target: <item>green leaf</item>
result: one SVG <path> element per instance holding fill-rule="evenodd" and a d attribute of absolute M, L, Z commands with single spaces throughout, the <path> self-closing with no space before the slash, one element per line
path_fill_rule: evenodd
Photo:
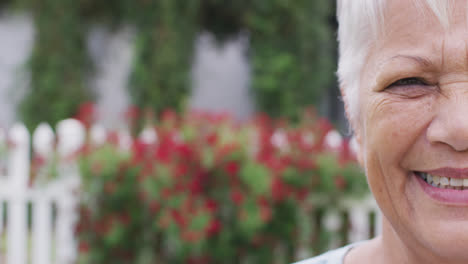
<path fill-rule="evenodd" d="M 213 168 L 215 161 L 214 153 L 212 149 L 210 148 L 203 148 L 202 153 L 202 158 L 201 160 L 203 167 L 209 169 L 209 168 Z"/>
<path fill-rule="evenodd" d="M 197 214 L 190 220 L 190 229 L 200 231 L 205 229 L 209 223 L 209 222 L 211 219 L 210 215 L 209 214 L 204 212 L 201 212 Z"/>
<path fill-rule="evenodd" d="M 317 157 L 318 173 L 320 177 L 320 180 L 322 191 L 325 192 L 331 191 L 335 189 L 334 181 L 334 177 L 340 172 L 340 169 L 335 156 L 327 154 L 323 155 L 320 155 Z"/>
<path fill-rule="evenodd" d="M 271 183 L 271 176 L 269 170 L 263 165 L 249 160 L 242 168 L 240 174 L 242 180 L 252 191 L 254 195 L 264 195 L 268 193 L 270 189 Z"/>
<path fill-rule="evenodd" d="M 124 236 L 125 230 L 123 226 L 119 223 L 115 223 L 110 227 L 111 229 L 108 234 L 104 237 L 105 240 L 107 245 L 112 248 L 118 246 L 121 242 Z"/>
<path fill-rule="evenodd" d="M 240 221 L 239 222 L 239 227 L 242 233 L 249 238 L 255 235 L 264 225 L 260 217 L 260 210 L 253 198 L 249 198 L 243 205 L 242 209 L 243 209 L 246 214 L 246 217 Z"/>
<path fill-rule="evenodd" d="M 304 175 L 299 173 L 296 169 L 292 167 L 288 167 L 284 172 L 282 176 L 285 183 L 294 186 L 299 187 L 303 186 L 305 181 L 308 178 Z"/>

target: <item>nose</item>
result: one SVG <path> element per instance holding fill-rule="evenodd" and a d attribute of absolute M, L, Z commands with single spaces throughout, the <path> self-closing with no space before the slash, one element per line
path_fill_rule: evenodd
<path fill-rule="evenodd" d="M 434 144 L 443 144 L 447 145 L 457 152 L 468 151 L 468 95 L 465 90 L 465 93 L 446 97 L 444 102 L 440 104 L 437 114 L 430 124 L 427 130 L 427 139 Z"/>

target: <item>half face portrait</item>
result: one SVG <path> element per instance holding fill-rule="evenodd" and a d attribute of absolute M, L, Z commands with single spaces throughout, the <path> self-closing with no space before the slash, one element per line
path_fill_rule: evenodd
<path fill-rule="evenodd" d="M 350 252 L 344 263 L 468 263 L 468 6 L 468 1 L 381 0 L 363 1 L 341 0 L 338 4 L 340 55 L 338 76 L 350 123 L 360 147 L 359 155 L 361 164 L 365 171 L 370 188 L 384 216 L 382 236 Z"/>

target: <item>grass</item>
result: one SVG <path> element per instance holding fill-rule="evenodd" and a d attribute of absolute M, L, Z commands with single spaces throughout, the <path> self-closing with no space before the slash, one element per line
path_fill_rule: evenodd
<path fill-rule="evenodd" d="M 2 232 L 0 235 L 0 263 L 6 263 L 7 242 L 8 237 L 7 236 L 6 232 Z M 32 263 L 32 234 L 30 233 L 28 234 L 27 245 L 27 259 L 26 263 Z M 51 252 L 52 256 L 51 263 L 55 263 L 56 250 L 55 235 L 56 234 L 53 234 L 52 247 Z"/>
<path fill-rule="evenodd" d="M 6 263 L 6 240 L 7 238 L 5 232 L 1 232 L 3 233 L 0 233 L 0 263 Z"/>

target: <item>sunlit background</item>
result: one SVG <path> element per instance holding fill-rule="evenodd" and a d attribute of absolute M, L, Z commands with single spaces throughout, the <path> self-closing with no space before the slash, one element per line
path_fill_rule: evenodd
<path fill-rule="evenodd" d="M 335 76 L 337 55 L 335 1 L 238 0 L 10 0 L 0 2 L 0 158 L 0 263 L 14 264 L 87 263 L 285 263 L 312 256 L 330 248 L 373 236 L 377 232 L 375 206 L 372 201 L 358 202 L 367 192 L 365 179 L 355 160 L 356 148 L 348 132 Z M 355 204 L 363 207 L 354 211 Z"/>

